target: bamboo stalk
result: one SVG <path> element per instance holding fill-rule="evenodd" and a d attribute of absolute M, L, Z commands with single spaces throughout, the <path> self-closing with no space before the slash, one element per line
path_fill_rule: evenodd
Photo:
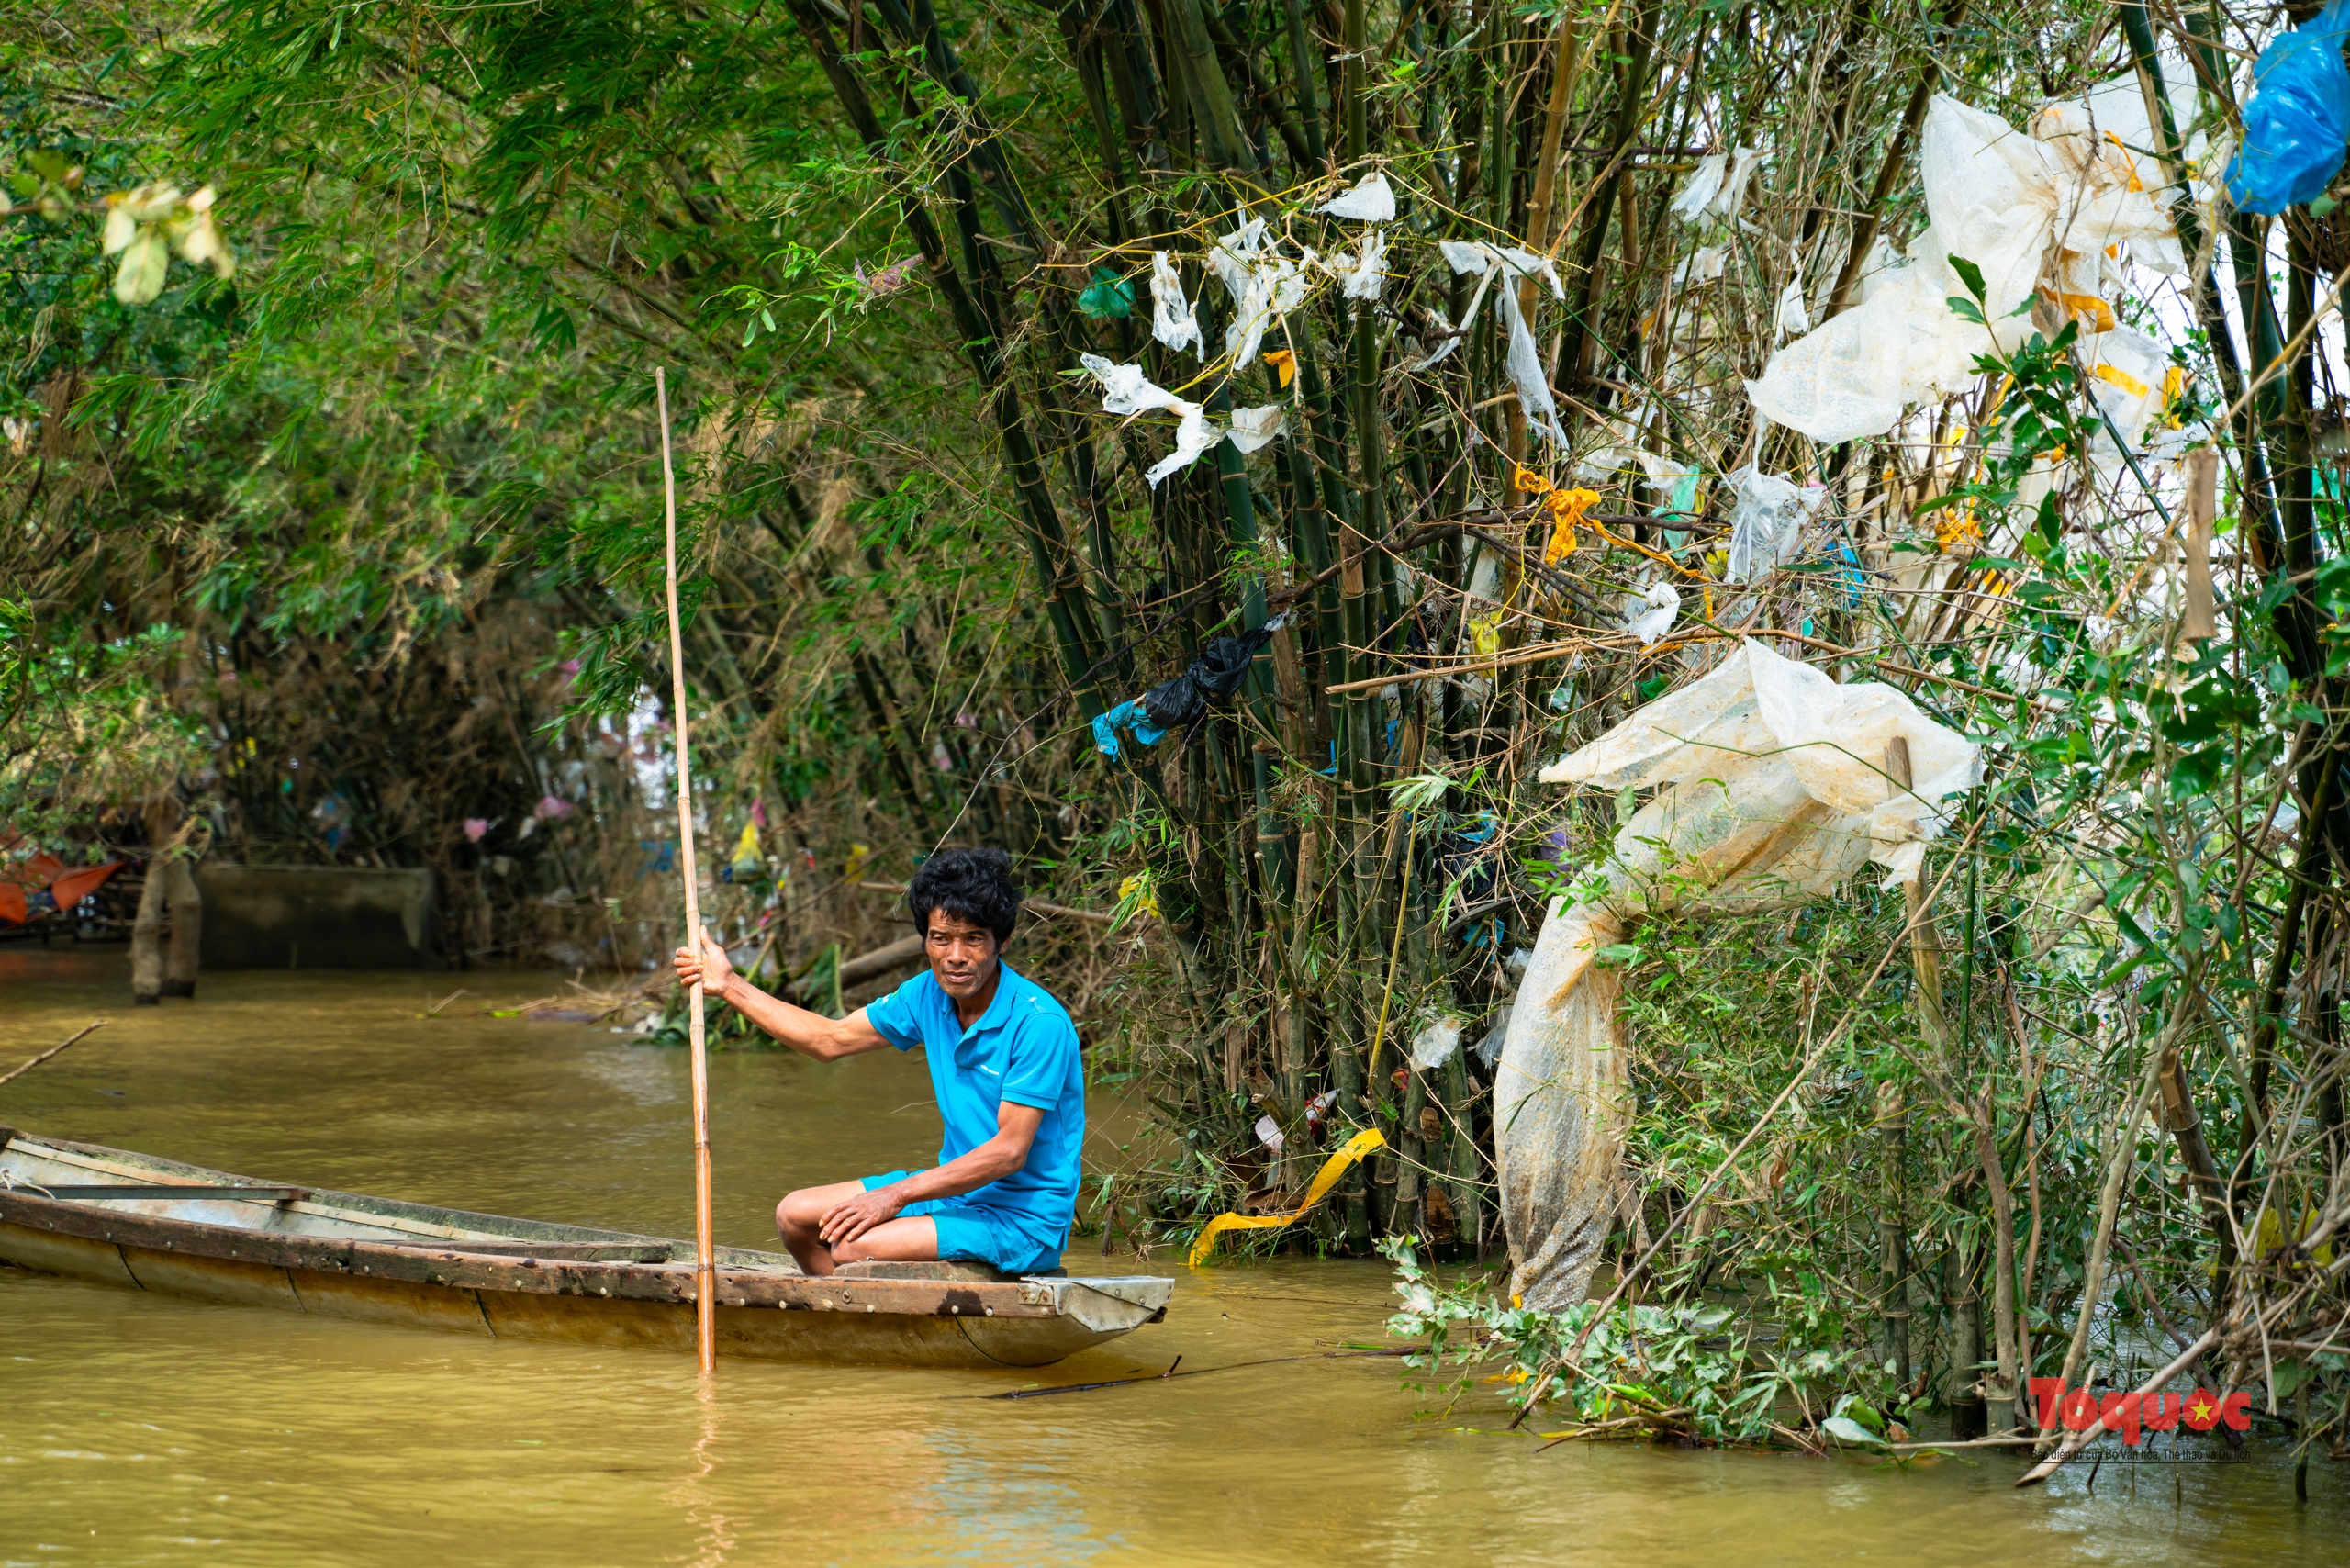
<path fill-rule="evenodd" d="M 665 571 L 672 677 L 672 706 L 677 772 L 677 808 L 688 945 L 699 954 L 705 939 L 699 920 L 683 650 L 677 594 L 677 520 L 672 446 L 665 369 L 655 367 L 656 395 L 661 426 L 665 509 Z M 697 1268 L 696 1287 L 698 1354 L 700 1373 L 706 1378 L 714 1374 L 716 1294 L 712 1226 L 712 1199 L 703 985 L 697 980 L 688 995 L 688 1028 L 694 1147 Z"/>

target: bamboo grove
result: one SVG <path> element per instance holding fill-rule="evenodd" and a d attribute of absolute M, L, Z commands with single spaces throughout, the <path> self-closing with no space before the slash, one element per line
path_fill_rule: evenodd
<path fill-rule="evenodd" d="M 306 801 L 368 801 L 373 855 L 435 867 L 470 897 L 573 910 L 572 941 L 633 966 L 675 919 L 651 868 L 661 729 L 650 365 L 680 387 L 694 576 L 687 658 L 720 790 L 702 859 L 741 873 L 707 908 L 788 978 L 881 939 L 887 880 L 942 842 L 1004 842 L 1053 909 L 1023 951 L 1072 996 L 1097 1064 L 1150 1126 L 1097 1174 L 1102 1245 L 1179 1241 L 1219 1210 L 1282 1211 L 1338 1137 L 1374 1126 L 1388 1140 L 1286 1244 L 1360 1255 L 1404 1239 L 1409 1324 L 1522 1361 L 1521 1400 L 1582 1400 L 1603 1360 L 1680 1395 L 1586 1417 L 1714 1440 L 1766 1436 L 1782 1406 L 2033 1429 L 2031 1378 L 2125 1387 L 2185 1351 L 2311 1442 L 2345 1439 L 2342 1041 L 2346 788 L 2339 290 L 2350 242 L 2328 202 L 2265 219 L 2167 172 L 2222 155 L 2276 6 L 1449 0 L 1118 0 L 453 6 L 232 0 L 91 22 L 33 4 L 11 12 L 11 157 L 60 149 L 112 181 L 213 182 L 240 270 L 121 306 L 84 218 L 10 215 L 10 670 L 13 782 L 62 812 L 130 786 L 58 768 L 98 704 L 174 714 L 185 755 L 141 765 L 272 853 L 325 856 Z M 1715 667 L 1746 636 L 1850 681 L 1884 680 L 1985 747 L 1986 783 L 1957 803 L 1912 901 L 1864 882 L 1790 913 L 1645 922 L 1603 957 L 1623 978 L 1635 1103 L 1609 1256 L 1654 1333 L 1517 1310 L 1423 1263 L 1496 1256 L 1491 1036 L 1541 922 L 1640 802 L 1540 785 L 1536 770 Z M 1785 342 L 1854 308 L 1926 222 L 1919 165 L 1937 94 L 2015 126 L 2109 82 L 2143 90 L 2184 268 L 2117 255 L 2095 308 L 2051 295 L 2024 340 L 1882 434 L 1829 445 L 1759 419 L 1744 388 Z M 2164 345 L 2148 440 L 2113 443 L 2075 339 L 2097 310 Z M 1758 572 L 1729 562 L 1741 475 L 1784 476 L 1804 498 L 1803 542 Z M 1147 745 L 1125 705 L 1219 649 L 1246 670 Z M 581 809 L 528 844 L 463 832 L 545 792 Z M 2217 451 L 2215 516 L 2191 542 L 2190 448 Z M 239 756 L 334 759 L 238 783 Z M 476 715 L 436 756 L 436 703 Z M 1393 219 L 1347 217 L 1375 175 Z M 383 715 L 366 737 L 336 735 L 335 711 Z"/>

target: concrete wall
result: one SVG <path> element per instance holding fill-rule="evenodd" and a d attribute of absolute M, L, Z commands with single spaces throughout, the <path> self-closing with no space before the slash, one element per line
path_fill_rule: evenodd
<path fill-rule="evenodd" d="M 423 969 L 442 967 L 432 943 L 433 893 L 431 876 L 428 870 L 323 867 L 254 867 L 205 863 L 196 873 L 203 902 L 202 967 L 207 970 L 250 969 Z"/>

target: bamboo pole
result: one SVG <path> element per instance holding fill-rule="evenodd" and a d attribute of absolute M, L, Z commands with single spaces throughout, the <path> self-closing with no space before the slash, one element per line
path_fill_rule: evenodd
<path fill-rule="evenodd" d="M 685 679 L 677 592 L 677 518 L 672 450 L 665 370 L 655 367 L 656 392 L 661 425 L 666 529 L 665 561 L 677 776 L 677 792 L 688 944 L 699 954 L 703 938 L 699 912 Z M 712 1200 L 703 987 L 699 980 L 690 988 L 688 1012 L 696 1208 L 696 1292 L 699 1366 L 704 1378 L 714 1373 L 716 1295 L 712 1228 Z"/>

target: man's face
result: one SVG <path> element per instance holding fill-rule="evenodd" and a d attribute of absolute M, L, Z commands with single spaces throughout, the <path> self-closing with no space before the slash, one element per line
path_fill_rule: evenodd
<path fill-rule="evenodd" d="M 960 1000 L 976 996 L 992 977 L 998 959 L 998 946 L 991 929 L 959 918 L 943 910 L 934 910 L 929 916 L 925 939 L 925 955 L 937 980 L 949 996 Z"/>

